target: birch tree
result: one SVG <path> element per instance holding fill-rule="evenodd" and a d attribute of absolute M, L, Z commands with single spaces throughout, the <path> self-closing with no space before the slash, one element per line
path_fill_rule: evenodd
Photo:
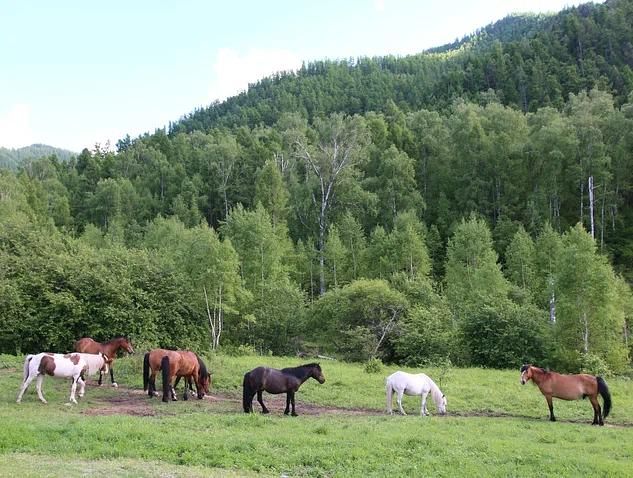
<path fill-rule="evenodd" d="M 339 114 L 334 114 L 326 119 L 315 119 L 312 130 L 306 135 L 298 135 L 293 142 L 294 153 L 296 157 L 305 167 L 305 180 L 311 191 L 311 203 L 316 210 L 317 242 L 317 249 L 319 253 L 319 273 L 320 295 L 324 294 L 326 289 L 324 264 L 325 240 L 330 222 L 331 211 L 336 201 L 340 186 L 344 179 L 357 173 L 357 167 L 363 158 L 363 148 L 368 142 L 368 133 L 363 119 L 357 116 L 349 117 Z"/>

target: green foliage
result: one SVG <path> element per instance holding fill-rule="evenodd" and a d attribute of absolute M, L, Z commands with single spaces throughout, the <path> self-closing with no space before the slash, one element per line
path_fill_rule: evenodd
<path fill-rule="evenodd" d="M 390 288 L 387 282 L 380 280 L 359 280 L 339 289 L 331 290 L 312 306 L 308 320 L 308 332 L 313 336 L 313 340 L 318 343 L 327 351 L 339 351 L 351 360 L 366 360 L 372 356 L 389 354 L 391 334 L 409 305 L 403 294 Z"/>
<path fill-rule="evenodd" d="M 517 367 L 524 363 L 542 363 L 547 356 L 548 348 L 546 321 L 543 313 L 534 307 L 522 307 L 506 302 L 493 306 L 483 306 L 477 309 L 471 309 L 469 319 L 462 324 L 462 339 L 471 364 L 481 366 L 499 368 L 510 368 Z"/>
<path fill-rule="evenodd" d="M 364 371 L 369 374 L 375 374 L 383 372 L 384 366 L 382 362 L 379 358 L 373 357 L 366 362 L 364 367 Z"/>

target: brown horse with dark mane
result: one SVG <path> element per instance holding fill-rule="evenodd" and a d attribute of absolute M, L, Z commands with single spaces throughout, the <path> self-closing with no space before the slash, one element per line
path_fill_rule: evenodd
<path fill-rule="evenodd" d="M 126 351 L 130 354 L 134 353 L 130 340 L 125 337 L 118 337 L 103 343 L 97 342 L 89 337 L 84 337 L 74 343 L 74 351 L 82 353 L 89 353 L 94 354 L 101 353 L 107 356 L 112 361 L 109 363 L 111 382 L 113 387 L 118 387 L 118 384 L 115 382 L 113 374 L 112 362 L 116 356 L 116 353 L 120 350 Z M 98 385 L 101 386 L 102 382 L 103 372 L 100 372 L 99 376 Z"/>
<path fill-rule="evenodd" d="M 195 384 L 198 399 L 202 399 L 208 393 L 210 384 L 210 375 L 204 363 L 195 353 L 188 351 L 177 351 L 162 349 L 154 349 L 144 355 L 143 377 L 144 389 L 150 396 L 157 396 L 155 378 L 158 371 L 162 371 L 163 393 L 162 401 L 177 400 L 175 387 L 180 378 L 185 378 L 185 390 L 183 399 L 188 400 L 189 391 L 192 387 L 192 379 Z M 176 384 L 172 385 L 173 378 L 177 378 Z"/>
<path fill-rule="evenodd" d="M 539 388 L 541 392 L 545 397 L 550 411 L 550 421 L 556 421 L 553 410 L 552 398 L 557 398 L 565 400 L 576 400 L 588 397 L 594 409 L 594 417 L 592 425 L 604 425 L 603 418 L 606 419 L 611 409 L 611 396 L 606 383 L 601 377 L 585 374 L 576 374 L 566 375 L 542 369 L 528 364 L 521 367 L 521 381 L 523 385 L 531 379 Z M 604 415 L 602 411 L 598 399 L 598 393 L 602 396 L 604 404 Z"/>
<path fill-rule="evenodd" d="M 285 368 L 280 370 L 266 367 L 258 367 L 248 372 L 244 375 L 243 386 L 243 404 L 244 412 L 248 413 L 253 412 L 252 401 L 255 395 L 262 408 L 262 413 L 267 414 L 269 411 L 264 404 L 262 399 L 263 391 L 274 394 L 287 393 L 285 413 L 287 415 L 290 411 L 290 405 L 292 405 L 292 416 L 297 416 L 295 409 L 295 394 L 299 388 L 305 381 L 311 377 L 318 381 L 321 385 L 325 382 L 325 378 L 322 372 L 320 365 L 316 363 L 312 363 L 297 367 Z"/>

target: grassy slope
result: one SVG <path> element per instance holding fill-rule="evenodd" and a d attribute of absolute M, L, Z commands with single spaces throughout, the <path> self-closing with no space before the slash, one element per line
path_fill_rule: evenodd
<path fill-rule="evenodd" d="M 140 398 L 156 414 L 152 416 L 94 416 L 86 414 L 107 399 L 119 397 L 124 390 L 90 388 L 78 406 L 67 406 L 68 383 L 47 379 L 43 388 L 50 405 L 40 404 L 30 388 L 20 406 L 14 403 L 21 375 L 15 360 L 0 356 L 0 424 L 0 469 L 27 476 L 42 476 L 43 469 L 50 476 L 79 474 L 129 476 L 181 476 L 219 473 L 218 468 L 241 474 L 328 476 L 397 475 L 431 473 L 435 476 L 531 476 L 626 475 L 633 471 L 633 427 L 625 426 L 633 422 L 633 383 L 620 379 L 609 379 L 615 405 L 606 427 L 590 427 L 591 409 L 589 402 L 555 402 L 555 409 L 562 422 L 548 423 L 545 401 L 535 387 L 518 385 L 518 372 L 471 369 L 451 370 L 441 381 L 449 400 L 449 417 L 350 416 L 338 414 L 297 417 L 243 415 L 238 402 L 179 402 L 165 405 L 156 400 Z M 383 410 L 384 406 L 383 379 L 393 368 L 378 374 L 366 374 L 359 365 L 321 362 L 328 382 L 321 386 L 311 380 L 304 385 L 297 397 L 298 413 L 304 403 Z M 206 362 L 214 372 L 214 392 L 239 396 L 242 373 L 263 363 L 279 367 L 298 364 L 296 359 L 253 357 L 215 357 Z M 117 361 L 117 377 L 121 385 L 141 388 L 140 357 Z M 406 410 L 415 414 L 420 406 L 418 398 L 406 397 Z M 510 416 L 501 418 L 465 416 L 492 412 Z M 428 369 L 429 376 L 439 377 L 440 371 Z"/>

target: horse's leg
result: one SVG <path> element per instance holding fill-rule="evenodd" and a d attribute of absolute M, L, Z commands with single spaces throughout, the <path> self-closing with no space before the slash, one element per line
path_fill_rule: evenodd
<path fill-rule="evenodd" d="M 263 402 L 263 392 L 262 390 L 258 390 L 257 393 L 257 399 L 260 404 L 262 408 L 262 412 L 263 414 L 267 414 L 270 412 L 269 411 L 266 407 Z"/>
<path fill-rule="evenodd" d="M 99 374 L 98 386 L 101 386 L 102 384 L 103 375 L 103 371 L 101 370 L 100 369 Z"/>
<path fill-rule="evenodd" d="M 178 401 L 177 400 L 176 392 L 174 386 L 170 386 L 172 400 L 174 401 Z"/>
<path fill-rule="evenodd" d="M 287 415 L 290 413 L 290 409 L 291 397 L 292 392 L 290 391 L 288 391 L 286 395 L 286 407 L 284 411 L 284 414 Z"/>
<path fill-rule="evenodd" d="M 159 395 L 156 389 L 156 385 L 155 381 L 157 372 L 156 371 L 152 371 L 150 375 L 148 387 L 148 395 L 151 397 L 157 396 Z"/>
<path fill-rule="evenodd" d="M 41 388 L 44 377 L 45 376 L 41 374 L 37 376 L 36 384 L 36 388 L 39 399 L 44 403 L 48 403 L 47 402 L 44 397 Z"/>
<path fill-rule="evenodd" d="M 594 418 L 592 424 L 593 425 L 600 425 L 600 426 L 604 425 L 603 419 L 602 417 L 601 408 L 598 400 L 597 395 L 595 396 L 591 396 L 589 397 L 594 411 Z"/>
<path fill-rule="evenodd" d="M 550 395 L 545 395 L 546 400 L 549 408 L 550 414 L 550 421 L 556 421 L 553 410 L 552 396 Z"/>
<path fill-rule="evenodd" d="M 404 392 L 403 390 L 398 390 L 397 393 L 397 402 L 400 412 L 402 415 L 406 415 L 406 414 L 402 406 L 402 399 Z"/>
<path fill-rule="evenodd" d="M 426 402 L 428 394 L 429 393 L 422 393 L 421 408 L 421 416 L 426 416 L 428 415 L 428 411 L 426 406 Z"/>
<path fill-rule="evenodd" d="M 78 393 L 79 397 L 83 397 L 85 393 L 85 381 L 80 375 L 78 379 L 79 387 L 79 391 Z"/>
<path fill-rule="evenodd" d="M 295 410 L 295 392 L 293 392 L 295 391 L 289 392 L 292 408 L 292 411 L 291 416 L 295 417 L 298 416 Z"/>
<path fill-rule="evenodd" d="M 113 370 L 113 369 L 110 363 L 109 370 L 110 368 L 110 374 L 112 387 L 118 388 L 118 384 L 114 381 Z"/>
<path fill-rule="evenodd" d="M 16 402 L 20 403 L 24 393 L 32 381 L 36 376 L 36 375 L 31 374 L 26 378 L 18 395 Z"/>
<path fill-rule="evenodd" d="M 76 401 L 75 395 L 77 384 L 78 378 L 79 380 L 79 375 L 73 377 L 73 381 L 71 387 L 70 402 L 77 404 L 77 399 Z"/>
<path fill-rule="evenodd" d="M 191 387 L 191 385 L 190 381 L 191 377 L 186 377 L 184 381 L 184 391 L 183 400 L 187 401 L 189 397 L 188 391 L 188 387 Z M 175 387 L 176 383 L 174 386 Z"/>

